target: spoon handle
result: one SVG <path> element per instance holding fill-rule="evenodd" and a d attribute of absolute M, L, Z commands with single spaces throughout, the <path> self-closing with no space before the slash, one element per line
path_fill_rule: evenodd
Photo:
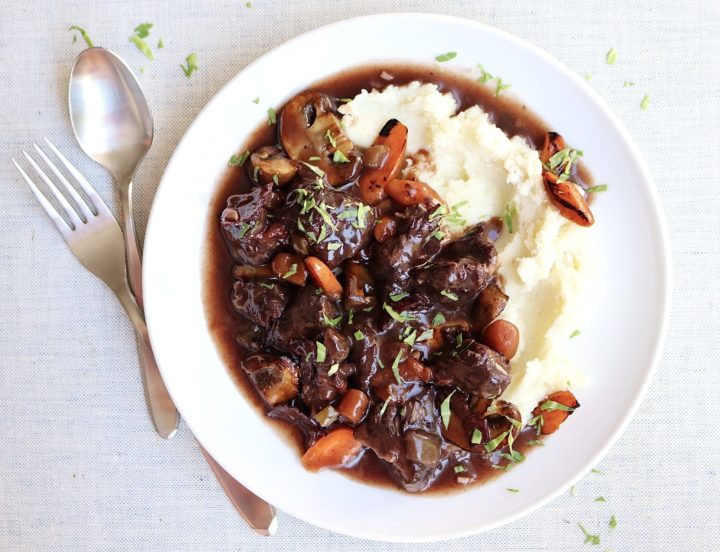
<path fill-rule="evenodd" d="M 141 335 L 137 333 L 137 343 L 144 388 L 149 412 L 157 433 L 164 439 L 169 439 L 175 436 L 179 423 L 179 414 L 165 386 L 159 371 L 153 352 Z M 127 183 L 118 182 L 121 193 L 122 212 L 125 231 L 125 243 L 127 262 L 128 280 L 138 306 L 143 310 L 142 283 L 142 271 L 141 260 L 135 230 L 132 206 L 132 180 Z"/>

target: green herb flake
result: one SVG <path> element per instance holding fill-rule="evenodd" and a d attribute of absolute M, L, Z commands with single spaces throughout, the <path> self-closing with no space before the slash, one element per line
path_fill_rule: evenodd
<path fill-rule="evenodd" d="M 318 341 L 315 342 L 316 346 L 316 362 L 321 363 L 325 361 L 327 352 L 326 348 L 324 344 Z"/>
<path fill-rule="evenodd" d="M 416 341 L 419 342 L 426 341 L 432 338 L 434 334 L 434 333 L 432 329 L 426 329 L 417 337 Z"/>
<path fill-rule="evenodd" d="M 370 206 L 361 203 L 358 208 L 357 213 L 357 228 L 363 229 L 367 226 L 366 219 L 366 215 L 370 213 L 372 209 Z"/>
<path fill-rule="evenodd" d="M 650 98 L 648 94 L 645 94 L 640 103 L 640 107 L 643 111 L 647 111 L 649 107 L 650 102 Z"/>
<path fill-rule="evenodd" d="M 139 69 L 139 72 L 143 74 L 145 73 L 146 68 L 145 66 L 141 66 Z"/>
<path fill-rule="evenodd" d="M 142 23 L 137 26 L 134 30 L 134 34 L 140 38 L 146 38 L 149 36 L 149 32 L 153 25 L 152 23 Z"/>
<path fill-rule="evenodd" d="M 517 214 L 517 211 L 514 203 L 507 203 L 505 207 L 503 215 L 504 222 L 507 229 L 510 234 L 513 234 L 514 230 L 513 220 Z"/>
<path fill-rule="evenodd" d="M 578 526 L 584 534 L 585 538 L 584 544 L 600 545 L 600 537 L 601 536 L 589 533 L 581 523 L 578 523 Z"/>
<path fill-rule="evenodd" d="M 481 443 L 482 441 L 482 432 L 478 429 L 474 429 L 473 433 L 471 437 L 471 444 L 476 445 Z"/>
<path fill-rule="evenodd" d="M 325 172 L 317 166 L 307 163 L 303 162 L 303 164 L 315 174 L 319 177 L 322 178 L 325 176 Z"/>
<path fill-rule="evenodd" d="M 571 338 L 571 339 L 576 337 L 579 336 L 581 332 L 580 331 L 576 329 L 571 333 L 569 337 Z"/>
<path fill-rule="evenodd" d="M 321 159 L 320 157 L 316 156 L 312 156 L 308 158 L 308 161 L 320 161 Z"/>
<path fill-rule="evenodd" d="M 245 7 L 249 9 L 253 7 L 253 6 L 252 2 L 248 1 L 247 3 L 246 1 Z"/>
<path fill-rule="evenodd" d="M 186 58 L 186 65 L 179 64 L 184 73 L 187 78 L 190 78 L 193 73 L 198 70 L 197 57 L 197 53 L 190 53 Z"/>
<path fill-rule="evenodd" d="M 254 182 L 258 182 L 259 178 L 258 177 L 260 168 L 258 167 L 260 166 L 255 166 L 253 172 L 253 177 L 252 177 Z"/>
<path fill-rule="evenodd" d="M 600 184 L 602 185 L 597 185 L 589 187 L 587 190 L 588 193 L 600 193 L 605 192 L 609 189 L 607 184 Z"/>
<path fill-rule="evenodd" d="M 164 42 L 162 38 L 160 38 L 158 39 L 157 48 L 160 49 L 164 48 Z"/>
<path fill-rule="evenodd" d="M 595 474 L 604 474 L 604 472 L 596 468 L 594 468 L 590 470 L 590 471 Z"/>
<path fill-rule="evenodd" d="M 233 154 L 228 161 L 228 165 L 234 167 L 241 167 L 246 162 L 250 155 L 250 151 L 246 151 L 240 155 Z"/>
<path fill-rule="evenodd" d="M 402 291 L 397 293 L 392 294 L 389 296 L 390 298 L 393 302 L 397 302 L 409 296 L 410 295 L 407 291 Z"/>
<path fill-rule="evenodd" d="M 276 112 L 274 108 L 270 107 L 269 109 L 268 107 L 267 113 L 268 125 L 272 125 L 276 124 L 277 119 L 276 114 Z"/>
<path fill-rule="evenodd" d="M 444 315 L 440 313 L 437 313 L 434 317 L 432 321 L 432 326 L 437 326 L 445 323 L 446 319 Z"/>
<path fill-rule="evenodd" d="M 512 85 L 508 83 L 503 83 L 503 82 L 502 78 L 498 77 L 497 76 L 496 81 L 495 96 L 498 97 L 501 95 L 503 91 L 509 89 Z"/>
<path fill-rule="evenodd" d="M 383 404 L 379 413 L 379 414 L 381 417 L 383 416 L 392 397 L 390 396 L 388 396 L 388 397 Z"/>
<path fill-rule="evenodd" d="M 618 58 L 618 54 L 617 50 L 613 47 L 614 48 L 610 48 L 606 54 L 606 63 L 609 65 L 613 65 L 617 62 Z"/>
<path fill-rule="evenodd" d="M 327 245 L 327 249 L 330 251 L 335 251 L 341 248 L 342 247 L 342 243 L 338 242 L 332 242 L 334 243 L 330 243 Z"/>
<path fill-rule="evenodd" d="M 415 317 L 410 315 L 406 315 L 405 313 L 399 313 L 392 308 L 391 306 L 386 303 L 383 304 L 383 309 L 395 320 L 402 323 L 415 319 Z"/>
<path fill-rule="evenodd" d="M 333 155 L 333 162 L 336 163 L 340 164 L 349 163 L 350 159 L 340 150 L 336 149 Z"/>
<path fill-rule="evenodd" d="M 454 293 L 447 290 L 441 290 L 441 295 L 447 298 L 452 301 L 458 301 L 459 299 L 458 295 Z"/>
<path fill-rule="evenodd" d="M 587 73 L 582 77 L 588 82 L 592 80 L 592 75 L 588 73 Z"/>
<path fill-rule="evenodd" d="M 353 335 L 357 341 L 359 341 L 363 339 L 364 339 L 365 336 L 363 332 L 359 330 L 356 330 Z"/>
<path fill-rule="evenodd" d="M 435 60 L 438 62 L 445 62 L 453 59 L 457 56 L 457 52 L 449 52 L 435 56 Z"/>
<path fill-rule="evenodd" d="M 635 85 L 635 82 L 626 80 L 626 81 L 623 82 L 623 86 L 624 88 L 631 87 Z"/>
<path fill-rule="evenodd" d="M 274 284 L 269 284 L 261 282 L 260 285 L 262 287 L 266 289 L 274 289 Z"/>
<path fill-rule="evenodd" d="M 603 496 L 599 496 L 595 498 L 594 502 L 606 502 L 606 500 Z"/>
<path fill-rule="evenodd" d="M 456 388 L 442 401 L 440 408 L 441 416 L 443 424 L 446 429 L 448 428 L 451 416 L 451 411 L 450 404 L 451 398 L 456 391 Z"/>
<path fill-rule="evenodd" d="M 609 522 L 609 526 L 611 529 L 615 529 L 617 526 L 617 520 L 615 516 L 613 515 L 612 515 Z"/>
<path fill-rule="evenodd" d="M 327 140 L 331 147 L 336 148 L 337 146 L 336 140 L 330 129 L 327 129 L 326 133 L 325 134 L 325 139 Z"/>
<path fill-rule="evenodd" d="M 541 440 L 535 439 L 527 441 L 527 444 L 533 446 L 545 446 L 544 442 Z"/>
<path fill-rule="evenodd" d="M 336 231 L 338 230 L 337 226 L 333 223 L 332 219 L 327 211 L 327 207 L 324 202 L 319 205 L 314 205 L 313 207 L 321 216 L 325 224 L 326 224 Z"/>
<path fill-rule="evenodd" d="M 296 263 L 293 263 L 290 268 L 282 277 L 286 279 L 296 274 L 297 273 L 297 269 L 298 267 Z"/>
<path fill-rule="evenodd" d="M 155 59 L 152 51 L 146 41 L 141 38 L 141 37 L 137 35 L 130 36 L 130 40 L 145 57 L 152 61 Z"/>
<path fill-rule="evenodd" d="M 515 488 L 506 488 L 506 491 L 513 493 L 519 493 L 519 489 Z"/>
<path fill-rule="evenodd" d="M 403 380 L 399 373 L 399 369 L 400 359 L 402 354 L 402 350 L 399 350 L 392 364 L 391 369 L 395 377 L 398 384 L 401 385 L 403 384 Z"/>
<path fill-rule="evenodd" d="M 417 334 L 417 331 L 413 329 L 402 341 L 408 345 L 412 347 L 415 343 Z"/>
<path fill-rule="evenodd" d="M 333 364 L 328 371 L 327 375 L 329 376 L 333 376 L 338 371 L 339 367 L 339 362 L 338 364 L 337 362 Z"/>
<path fill-rule="evenodd" d="M 340 323 L 342 320 L 342 315 L 340 315 L 335 318 L 331 319 L 323 312 L 323 318 L 324 322 L 327 327 L 337 327 Z"/>
<path fill-rule="evenodd" d="M 555 401 L 547 400 L 541 405 L 540 410 L 543 411 L 550 411 L 559 410 L 569 412 L 573 412 L 576 408 L 569 407 Z"/>
<path fill-rule="evenodd" d="M 569 494 L 574 497 L 576 493 L 575 492 L 576 488 L 573 484 L 573 486 L 571 486 L 569 490 Z"/>
<path fill-rule="evenodd" d="M 455 474 L 460 473 L 461 473 L 466 471 L 465 467 L 460 465 L 456 465 L 458 466 L 454 466 L 453 470 Z"/>
<path fill-rule="evenodd" d="M 505 439 L 507 437 L 510 435 L 510 431 L 508 430 L 499 435 L 495 438 L 485 444 L 485 450 L 488 452 L 493 452 Z"/>
<path fill-rule="evenodd" d="M 94 44 L 90 37 L 85 29 L 77 25 L 73 25 L 68 28 L 69 31 L 76 31 L 80 34 L 87 44 L 88 48 L 93 48 Z M 77 35 L 73 35 L 75 41 Z"/>

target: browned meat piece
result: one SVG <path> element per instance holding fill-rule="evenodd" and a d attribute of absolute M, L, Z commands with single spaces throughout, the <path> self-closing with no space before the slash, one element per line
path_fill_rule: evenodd
<path fill-rule="evenodd" d="M 243 316 L 239 318 L 235 327 L 235 338 L 237 343 L 244 349 L 249 352 L 258 352 L 262 349 L 263 345 L 264 332 L 261 326 L 254 322 Z"/>
<path fill-rule="evenodd" d="M 356 438 L 366 446 L 373 450 L 378 457 L 391 464 L 397 461 L 401 457 L 404 447 L 403 437 L 400 428 L 399 406 L 392 402 L 386 404 L 380 403 L 373 406 L 364 420 L 357 428 L 355 432 Z"/>
<path fill-rule="evenodd" d="M 288 301 L 288 292 L 285 285 L 275 282 L 261 282 L 253 280 L 234 282 L 231 300 L 235 310 L 250 320 L 263 327 L 268 327 L 280 317 Z"/>
<path fill-rule="evenodd" d="M 264 186 L 257 186 L 247 193 L 230 196 L 227 201 L 227 207 L 222 211 L 220 224 L 224 237 L 231 254 L 236 261 L 246 264 L 257 265 L 266 263 L 281 249 L 289 244 L 289 233 L 286 227 L 282 222 L 276 221 L 272 222 L 268 216 L 268 209 L 279 201 L 277 194 L 272 190 L 272 183 Z"/>
<path fill-rule="evenodd" d="M 250 356 L 242 361 L 241 366 L 248 376 L 255 388 L 270 406 L 275 406 L 289 401 L 297 397 L 300 372 L 298 366 L 286 357 L 278 357 L 267 354 L 258 353 Z"/>
<path fill-rule="evenodd" d="M 498 317 L 502 313 L 506 306 L 508 301 L 508 297 L 500 288 L 497 284 L 493 283 L 487 286 L 479 295 L 476 302 L 473 313 L 473 327 L 478 332 L 482 332 L 487 325 Z"/>
<path fill-rule="evenodd" d="M 442 247 L 443 233 L 438 233 L 440 218 L 433 210 L 428 210 L 425 206 L 419 205 L 406 209 L 398 219 L 398 230 L 396 235 L 388 239 L 377 247 L 374 257 L 375 269 L 386 281 L 388 285 L 397 289 L 404 289 L 409 286 L 411 277 L 411 269 L 422 265 L 439 253 Z"/>
<path fill-rule="evenodd" d="M 288 215 L 285 220 L 289 226 L 307 238 L 310 254 L 319 258 L 330 268 L 335 268 L 345 260 L 354 256 L 370 241 L 377 216 L 375 209 L 344 192 L 336 190 L 327 185 L 322 178 L 316 177 L 309 179 L 305 179 L 289 193 L 287 199 Z"/>
<path fill-rule="evenodd" d="M 456 387 L 468 394 L 488 399 L 492 399 L 500 395 L 510 383 L 510 363 L 506 358 L 488 347 L 477 342 L 472 339 L 465 338 L 458 347 L 450 351 L 446 351 L 438 360 L 434 369 L 435 379 L 439 386 Z"/>
<path fill-rule="evenodd" d="M 300 430 L 303 436 L 305 448 L 311 446 L 323 434 L 323 430 L 315 419 L 305 415 L 296 408 L 285 405 L 280 405 L 271 409 L 267 415 L 271 418 L 284 421 L 289 423 Z"/>

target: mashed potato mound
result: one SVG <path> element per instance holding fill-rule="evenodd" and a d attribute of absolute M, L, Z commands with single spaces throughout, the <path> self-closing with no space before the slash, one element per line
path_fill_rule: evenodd
<path fill-rule="evenodd" d="M 414 82 L 404 86 L 389 86 L 383 91 L 364 91 L 340 109 L 348 136 L 361 147 L 369 147 L 387 120 L 395 117 L 408 127 L 408 154 L 418 154 L 405 172 L 430 185 L 451 205 L 463 203 L 458 209 L 469 225 L 494 217 L 512 216 L 513 233 L 506 227 L 496 243 L 500 261 L 499 273 L 505 291 L 510 298 L 502 317 L 514 323 L 520 330 L 520 347 L 512 362 L 512 383 L 501 397 L 517 405 L 526 423 L 534 407 L 549 393 L 584 383 L 584 377 L 570 353 L 570 337 L 581 325 L 596 261 L 589 231 L 563 218 L 550 203 L 542 181 L 539 154 L 520 137 L 509 138 L 489 120 L 488 115 L 476 106 L 457 114 L 457 104 L 451 94 L 442 94 L 435 85 Z"/>

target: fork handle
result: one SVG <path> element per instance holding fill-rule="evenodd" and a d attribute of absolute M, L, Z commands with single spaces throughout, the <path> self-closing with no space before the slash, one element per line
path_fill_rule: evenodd
<path fill-rule="evenodd" d="M 156 431 L 162 438 L 169 439 L 176 434 L 179 423 L 179 414 L 166 388 L 161 376 L 151 348 L 147 328 L 143 314 L 134 297 L 127 282 L 118 289 L 113 290 L 127 313 L 136 331 L 138 348 L 140 355 L 141 370 L 148 409 Z"/>

